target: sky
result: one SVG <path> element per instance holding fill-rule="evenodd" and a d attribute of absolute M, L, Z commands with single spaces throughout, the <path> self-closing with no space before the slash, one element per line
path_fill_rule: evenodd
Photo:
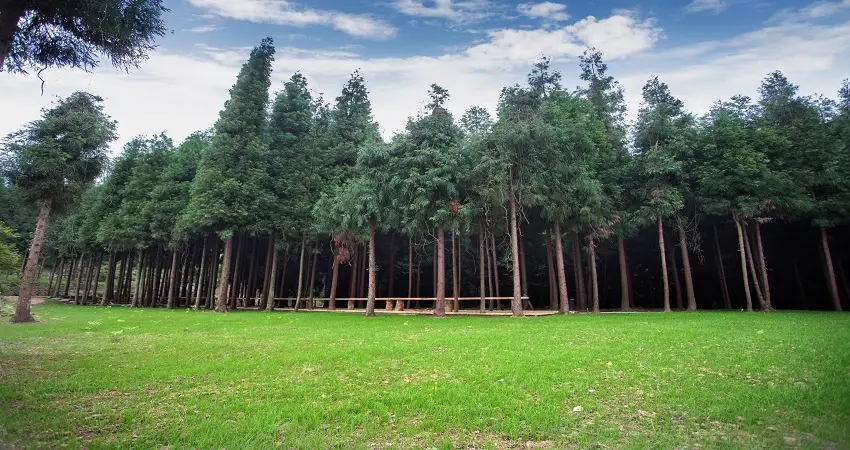
<path fill-rule="evenodd" d="M 562 74 L 565 89 L 580 86 L 577 57 L 588 47 L 600 49 L 612 75 L 624 86 L 631 118 L 639 106 L 641 88 L 649 77 L 658 76 L 696 114 L 706 113 L 713 103 L 741 93 L 756 98 L 759 82 L 769 71 L 782 70 L 804 95 L 822 94 L 834 98 L 842 80 L 850 76 L 850 0 L 602 0 L 560 1 L 454 0 L 165 0 L 168 33 L 140 67 L 127 72 L 113 68 L 106 62 L 91 72 L 50 68 L 40 74 L 45 84 L 34 74 L 0 74 L 0 137 L 39 117 L 41 109 L 79 89 L 104 97 L 106 112 L 118 122 L 119 138 L 111 148 L 116 155 L 132 137 L 165 132 L 178 143 L 194 131 L 213 126 L 240 69 L 253 47 L 268 35 L 274 39 L 277 50 L 273 76 L 272 94 L 297 70 L 306 76 L 313 92 L 332 102 L 351 73 L 360 68 L 366 80 L 375 117 L 386 140 L 404 128 L 407 119 L 424 108 L 429 85 L 437 83 L 450 91 L 449 109 L 458 117 L 471 106 L 482 106 L 494 113 L 501 87 L 524 83 L 533 63 L 545 55 Z"/>

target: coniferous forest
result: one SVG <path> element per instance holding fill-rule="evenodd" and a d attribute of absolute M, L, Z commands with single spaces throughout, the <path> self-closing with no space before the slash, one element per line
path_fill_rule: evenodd
<path fill-rule="evenodd" d="M 51 274 L 46 294 L 85 304 L 207 309 L 364 309 L 369 316 L 379 309 L 433 308 L 438 317 L 452 310 L 558 311 L 735 309 L 740 310 L 806 309 L 843 310 L 850 298 L 850 80 L 836 94 L 805 96 L 780 72 L 765 74 L 756 98 L 737 96 L 718 100 L 706 115 L 693 115 L 659 77 L 647 80 L 636 117 L 627 117 L 623 91 L 596 50 L 590 48 L 579 61 L 582 85 L 570 90 L 547 58 L 531 66 L 527 83 L 503 88 L 495 116 L 477 106 L 456 118 L 449 112 L 450 92 L 432 84 L 427 105 L 407 122 L 406 128 L 386 143 L 373 119 L 365 76 L 356 71 L 333 99 L 316 95 L 302 74 L 296 73 L 281 86 L 271 86 L 274 45 L 268 38 L 250 53 L 215 124 L 177 144 L 165 134 L 135 137 L 114 160 L 107 157 L 117 126 L 100 96 L 79 92 L 61 100 L 3 143 L 3 181 L 0 185 L 0 220 L 22 254 L 20 296 L 14 321 L 30 321 L 34 280 L 42 271 Z"/>

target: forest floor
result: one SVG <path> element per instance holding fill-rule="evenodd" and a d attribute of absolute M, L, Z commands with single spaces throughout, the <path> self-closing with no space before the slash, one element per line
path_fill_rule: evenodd
<path fill-rule="evenodd" d="M 0 448 L 267 448 L 483 448 L 501 449 L 556 448 L 849 448 L 850 440 L 850 314 L 806 312 L 747 313 L 729 312 L 582 315 L 515 318 L 453 317 L 441 320 L 423 316 L 382 315 L 372 319 L 348 314 L 239 312 L 227 314 L 178 310 L 83 307 L 49 302 L 33 307 L 39 323 L 25 326 L 0 322 Z"/>

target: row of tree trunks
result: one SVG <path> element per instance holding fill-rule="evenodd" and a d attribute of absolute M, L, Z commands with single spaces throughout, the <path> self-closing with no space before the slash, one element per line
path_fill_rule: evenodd
<path fill-rule="evenodd" d="M 129 304 L 136 306 L 213 307 L 216 293 L 207 286 L 218 284 L 220 291 L 218 239 L 203 238 L 170 250 L 157 245 L 138 253 L 113 251 L 106 255 L 89 253 L 58 257 L 58 269 L 52 269 L 48 289 L 51 294 L 64 295 L 76 303 Z M 295 274 L 277 264 L 278 253 L 274 237 L 251 237 L 239 232 L 231 238 L 230 257 L 225 257 L 226 306 L 274 309 L 272 298 L 285 295 L 285 281 Z M 696 310 L 696 302 L 689 258 L 687 231 L 682 221 L 671 222 L 673 230 L 664 230 L 663 218 L 657 218 L 662 263 L 661 280 L 664 286 L 664 307 Z M 753 291 L 761 309 L 767 311 L 773 309 L 760 221 L 733 217 L 738 239 L 749 310 Z M 333 252 L 327 272 L 323 275 L 318 266 L 324 264 L 318 240 L 304 236 L 297 273 L 296 308 L 314 308 L 316 294 L 329 289 L 335 300 L 339 293 L 340 264 Z M 457 231 L 451 234 L 452 289 L 450 301 L 447 294 L 445 267 L 440 275 L 440 264 L 445 265 L 446 242 L 444 229 L 442 243 L 437 228 L 435 276 L 435 297 L 443 297 L 435 306 L 435 314 L 459 310 L 463 287 L 463 239 Z M 586 267 L 582 262 L 580 235 L 572 233 L 577 307 L 593 311 L 599 311 L 600 288 L 608 284 L 598 278 L 595 241 L 585 235 Z M 554 220 L 545 240 L 547 273 L 532 270 L 533 276 L 551 280 L 549 304 L 566 313 L 570 307 L 561 230 Z M 377 252 L 372 234 L 368 245 L 359 244 L 353 253 L 348 297 L 364 298 L 367 313 L 373 313 L 376 305 L 369 303 L 378 293 Z M 479 293 L 487 310 L 487 297 L 500 297 L 496 237 L 483 226 L 479 235 Z M 518 229 L 510 242 L 516 270 L 511 272 L 519 290 L 520 305 L 511 302 L 512 313 L 517 314 L 531 306 L 522 298 L 529 294 L 529 276 L 525 248 L 529 241 L 522 240 Z M 834 309 L 842 308 L 839 274 L 844 268 L 832 259 L 827 230 L 818 229 L 819 249 Z M 624 239 L 617 235 L 616 242 L 620 272 L 620 309 L 627 310 L 632 306 L 631 283 Z M 421 276 L 421 257 L 414 262 L 414 237 L 408 237 L 407 297 L 420 296 Z M 720 238 L 714 228 L 714 256 L 724 308 L 732 308 Z M 380 287 L 388 290 L 390 298 L 384 306 L 387 310 L 404 309 L 405 301 L 395 301 L 395 246 L 392 251 L 384 254 L 390 265 Z M 104 294 L 99 293 L 100 271 L 105 264 L 106 273 Z M 674 290 L 675 305 L 670 305 L 670 288 Z M 500 306 L 491 300 L 490 308 L 495 309 Z M 327 303 L 329 308 L 335 308 L 335 301 Z M 672 236 L 678 230 L 678 241 Z"/>

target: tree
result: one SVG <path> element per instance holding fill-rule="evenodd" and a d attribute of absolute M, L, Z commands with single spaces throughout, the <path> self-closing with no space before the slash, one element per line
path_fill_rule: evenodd
<path fill-rule="evenodd" d="M 58 2 L 19 0 L 9 0 L 0 7 L 0 70 L 4 69 L 14 72 L 25 72 L 28 68 L 64 67 L 79 68 L 90 70 L 98 65 L 98 53 L 104 56 L 116 67 L 126 69 L 138 66 L 155 47 L 155 39 L 164 36 L 166 32 L 163 15 L 167 10 L 162 4 L 162 0 L 66 0 Z"/>
<path fill-rule="evenodd" d="M 451 201 L 458 198 L 458 180 L 462 175 L 458 152 L 462 131 L 454 122 L 452 115 L 444 106 L 449 97 L 448 91 L 434 83 L 429 92 L 430 101 L 424 113 L 413 119 L 409 119 L 404 133 L 396 137 L 391 145 L 387 187 L 396 195 L 395 203 L 399 220 L 408 232 L 431 230 L 436 230 L 437 253 L 436 300 L 434 315 L 438 317 L 445 316 L 445 229 L 454 225 L 450 207 Z"/>
<path fill-rule="evenodd" d="M 60 99 L 53 108 L 43 111 L 43 117 L 29 124 L 22 130 L 7 139 L 6 146 L 9 155 L 7 161 L 10 178 L 30 200 L 41 202 L 41 207 L 22 278 L 18 304 L 11 322 L 16 323 L 35 321 L 30 312 L 30 303 L 35 275 L 51 210 L 55 206 L 62 207 L 72 202 L 96 178 L 101 174 L 108 161 L 107 155 L 108 145 L 116 138 L 115 131 L 116 124 L 104 112 L 101 98 L 87 93 L 77 92 L 64 99 Z"/>
<path fill-rule="evenodd" d="M 623 188 L 633 182 L 633 168 L 632 159 L 627 146 L 627 135 L 625 123 L 626 106 L 622 87 L 613 77 L 607 74 L 607 65 L 603 61 L 601 52 L 590 48 L 580 58 L 581 78 L 588 86 L 580 91 L 583 96 L 588 99 L 593 106 L 597 117 L 604 123 L 605 137 L 608 145 L 600 148 L 609 150 L 598 153 L 599 157 L 595 158 L 596 166 L 602 184 L 603 194 L 610 198 L 612 211 L 607 211 L 614 228 L 605 232 L 616 233 L 618 251 L 621 287 L 621 310 L 630 310 L 629 288 L 630 280 L 626 262 L 625 238 L 632 236 L 637 231 L 633 219 L 636 200 L 631 190 Z"/>
<path fill-rule="evenodd" d="M 228 283 L 234 233 L 251 229 L 269 211 L 273 210 L 275 200 L 268 188 L 270 183 L 266 163 L 266 111 L 269 101 L 270 74 L 274 51 L 272 39 L 266 37 L 259 46 L 254 48 L 248 61 L 243 66 L 235 84 L 214 128 L 215 133 L 209 148 L 200 163 L 197 175 L 192 185 L 190 199 L 179 226 L 182 230 L 193 229 L 218 233 L 225 242 L 222 276 L 218 289 L 216 311 L 223 312 L 227 310 Z"/>
<path fill-rule="evenodd" d="M 643 103 L 639 111 L 635 131 L 635 147 L 641 154 L 641 167 L 646 181 L 643 188 L 644 203 L 638 215 L 647 223 L 655 222 L 658 232 L 664 295 L 664 311 L 670 311 L 669 287 L 663 223 L 665 218 L 677 217 L 679 221 L 684 202 L 684 197 L 682 192 L 683 180 L 683 165 L 678 156 L 684 153 L 689 141 L 689 135 L 693 120 L 691 116 L 685 112 L 683 103 L 671 95 L 667 85 L 654 77 L 647 82 L 643 89 Z M 688 301 L 689 309 L 695 309 L 692 281 L 685 279 L 688 286 Z M 682 248 L 683 259 L 687 257 L 687 250 Z M 679 235 L 684 238 L 683 232 Z"/>

